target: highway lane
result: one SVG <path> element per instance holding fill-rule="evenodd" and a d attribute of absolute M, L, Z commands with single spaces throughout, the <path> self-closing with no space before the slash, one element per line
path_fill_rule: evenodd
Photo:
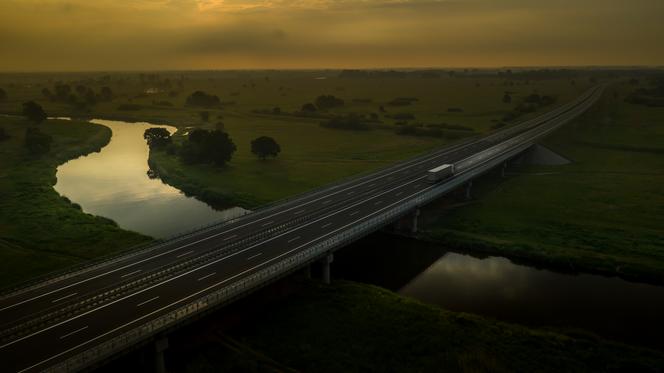
<path fill-rule="evenodd" d="M 440 157 L 455 151 L 454 149 L 447 149 L 393 170 L 389 170 L 379 177 L 354 183 L 350 185 L 337 188 L 331 192 L 305 200 L 300 204 L 281 210 L 221 228 L 217 231 L 204 232 L 192 237 L 166 245 L 158 252 L 151 252 L 129 258 L 91 272 L 87 272 L 44 287 L 39 288 L 3 299 L 0 303 L 0 316 L 3 324 L 14 323 L 30 314 L 32 309 L 45 309 L 62 305 L 64 300 L 74 301 L 88 293 L 90 289 L 101 289 L 118 282 L 134 279 L 166 265 L 170 265 L 187 254 L 202 254 L 218 248 L 221 245 L 230 245 L 248 236 L 256 234 L 256 222 L 262 222 L 261 227 L 267 230 L 291 220 L 299 215 L 308 215 L 324 209 L 334 208 L 337 204 L 363 197 L 367 193 L 372 193 L 377 183 L 393 183 L 409 175 L 408 169 L 414 164 L 421 164 L 421 168 L 425 168 L 439 161 Z M 196 250 L 189 249 L 196 246 Z"/>
<path fill-rule="evenodd" d="M 374 186 L 366 180 L 384 177 L 397 173 L 415 162 L 420 162 L 424 159 L 417 159 L 380 172 L 375 176 L 351 182 L 341 186 L 342 190 L 320 195 L 316 194 L 293 201 L 294 206 L 288 206 L 270 214 L 255 213 L 238 223 L 201 232 L 191 236 L 160 245 L 159 252 L 150 251 L 142 254 L 130 256 L 121 261 L 103 266 L 95 271 L 90 271 L 63 280 L 46 287 L 42 287 L 0 299 L 0 318 L 12 323 L 17 315 L 25 315 L 27 311 L 16 307 L 46 297 L 45 302 L 59 301 L 63 296 L 73 296 L 81 293 L 75 286 L 92 281 L 105 276 L 116 276 L 101 282 L 92 284 L 85 284 L 85 286 L 97 289 L 105 286 L 117 280 L 117 276 L 122 279 L 130 275 L 138 275 L 148 272 L 152 269 L 171 263 L 179 258 L 178 251 L 188 248 L 195 245 L 199 246 L 204 241 L 213 241 L 213 246 L 220 243 L 231 244 L 243 238 L 256 233 L 255 222 L 270 219 L 266 225 L 266 229 L 272 225 L 277 225 L 291 219 L 293 215 L 304 213 L 307 205 L 315 204 L 328 197 L 352 188 L 352 193 L 362 193 L 368 190 L 355 190 L 358 186 L 367 185 L 369 190 Z M 421 158 L 435 158 L 453 151 L 455 148 L 443 150 Z M 528 122 L 534 122 L 555 114 L 555 110 Z M 335 202 L 340 202 L 339 198 L 335 198 Z M 144 268 L 137 268 L 143 264 Z M 44 307 L 43 303 L 38 306 Z M 296 211 L 292 210 L 302 207 Z"/>
<path fill-rule="evenodd" d="M 432 187 L 423 180 L 429 164 L 409 170 L 408 176 L 396 183 L 375 185 L 371 187 L 372 194 L 343 204 L 340 208 L 287 231 L 280 235 L 218 260 L 201 266 L 155 286 L 129 295 L 121 299 L 52 326 L 36 334 L 0 347 L 1 356 L 10 358 L 13 367 L 20 369 L 33 362 L 44 361 L 44 364 L 69 356 L 103 338 L 109 338 L 156 314 L 162 314 L 179 304 L 211 286 L 220 286 L 240 276 L 246 276 L 286 255 L 302 249 L 344 227 L 358 223 L 393 204 L 406 199 Z M 461 162 L 468 152 L 475 153 L 476 146 L 472 151 L 467 148 L 466 152 L 459 150 L 430 162 Z M 57 342 L 58 353 L 54 353 L 53 342 Z M 20 352 L 30 351 L 29 356 Z M 33 368 L 40 369 L 40 365 Z"/>
<path fill-rule="evenodd" d="M 94 271 L 88 271 L 47 286 L 32 289 L 0 300 L 0 315 L 4 323 L 13 323 L 29 313 L 30 309 L 38 308 L 45 309 L 53 303 L 59 303 L 63 300 L 72 297 L 80 298 L 89 289 L 99 289 L 120 281 L 140 276 L 162 266 L 171 264 L 181 257 L 180 251 L 196 246 L 200 254 L 216 248 L 219 244 L 230 245 L 248 236 L 257 234 L 255 227 L 257 222 L 268 221 L 260 225 L 267 230 L 291 220 L 294 216 L 313 213 L 323 207 L 332 208 L 335 204 L 360 197 L 365 193 L 371 193 L 377 183 L 392 182 L 408 175 L 410 167 L 418 163 L 425 168 L 440 161 L 440 157 L 455 151 L 458 148 L 473 149 L 463 144 L 436 152 L 379 173 L 378 176 L 351 182 L 347 185 L 342 185 L 327 193 L 305 197 L 294 205 L 268 214 L 256 214 L 235 224 L 201 232 L 193 236 L 160 245 L 160 252 L 152 251 L 128 257 L 124 260 L 101 267 Z M 19 307 L 23 305 L 31 308 Z"/>

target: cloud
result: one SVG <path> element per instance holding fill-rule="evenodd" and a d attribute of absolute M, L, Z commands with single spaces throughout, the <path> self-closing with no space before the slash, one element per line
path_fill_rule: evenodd
<path fill-rule="evenodd" d="M 661 16 L 664 12 L 664 2 L 657 0 L 551 0 L 545 1 L 519 0 L 145 0 L 126 1 L 105 0 L 2 0 L 0 6 L 0 70 L 29 70 L 202 68 L 313 67 L 449 66 L 615 64 L 664 64 L 664 51 L 659 38 L 664 32 Z"/>

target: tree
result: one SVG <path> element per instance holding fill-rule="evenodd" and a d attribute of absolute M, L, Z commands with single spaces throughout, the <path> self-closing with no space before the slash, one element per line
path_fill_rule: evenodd
<path fill-rule="evenodd" d="M 47 88 L 43 88 L 41 92 L 44 97 L 50 100 L 54 99 L 53 98 L 53 95 L 51 91 Z"/>
<path fill-rule="evenodd" d="M 511 94 L 505 93 L 502 100 L 503 103 L 507 103 L 508 104 L 512 102 Z"/>
<path fill-rule="evenodd" d="M 0 101 L 3 101 L 7 99 L 7 95 L 5 90 L 1 88 L 0 89 Z"/>
<path fill-rule="evenodd" d="M 315 106 L 311 103 L 307 103 L 303 105 L 301 109 L 302 112 L 309 112 L 309 113 L 318 111 L 317 110 Z"/>
<path fill-rule="evenodd" d="M 344 100 L 337 98 L 332 95 L 322 95 L 317 97 L 315 102 L 318 109 L 322 110 L 326 110 L 345 105 L 344 104 Z"/>
<path fill-rule="evenodd" d="M 196 91 L 189 96 L 186 101 L 186 106 L 208 107 L 217 106 L 221 104 L 219 97 L 215 95 L 208 94 L 202 91 Z"/>
<path fill-rule="evenodd" d="M 202 121 L 207 122 L 209 121 L 210 115 L 209 111 L 201 111 L 199 114 Z"/>
<path fill-rule="evenodd" d="M 261 160 L 265 160 L 269 156 L 276 157 L 281 150 L 279 145 L 273 138 L 266 136 L 261 136 L 251 141 L 251 149 L 252 153 L 258 156 Z"/>
<path fill-rule="evenodd" d="M 47 118 L 47 114 L 44 111 L 42 107 L 33 101 L 30 101 L 23 104 L 23 115 L 29 120 L 37 124 L 41 123 Z"/>
<path fill-rule="evenodd" d="M 71 94 L 71 88 L 69 85 L 63 84 L 56 84 L 54 88 L 55 92 L 56 99 L 62 101 L 67 101 L 69 98 Z"/>
<path fill-rule="evenodd" d="M 111 101 L 113 98 L 113 93 L 110 87 L 105 86 L 103 87 L 102 87 L 100 95 L 101 99 L 105 101 Z"/>
<path fill-rule="evenodd" d="M 42 132 L 37 128 L 30 127 L 26 129 L 25 138 L 25 145 L 31 154 L 35 155 L 39 155 L 44 154 L 50 151 L 52 140 L 51 136 Z"/>
<path fill-rule="evenodd" d="M 147 141 L 148 145 L 151 149 L 155 149 L 164 147 L 172 142 L 171 134 L 167 129 L 158 127 L 156 128 L 150 128 L 144 131 L 144 139 Z"/>
<path fill-rule="evenodd" d="M 227 133 L 218 130 L 210 131 L 200 129 L 196 129 L 189 133 L 188 139 L 184 142 L 180 151 L 180 155 L 183 161 L 190 164 L 203 163 L 211 163 L 220 166 L 231 160 L 233 154 L 236 150 L 236 146 L 230 138 Z"/>

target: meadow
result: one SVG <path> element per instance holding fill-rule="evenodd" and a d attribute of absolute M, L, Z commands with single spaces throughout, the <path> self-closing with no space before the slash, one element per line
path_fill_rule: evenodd
<path fill-rule="evenodd" d="M 589 271 L 660 283 L 664 282 L 664 163 L 664 109 L 626 103 L 623 99 L 635 88 L 622 81 L 610 87 L 600 103 L 583 116 L 558 131 L 543 142 L 546 146 L 571 160 L 571 164 L 559 166 L 512 166 L 505 180 L 493 173 L 476 184 L 473 201 L 448 208 L 441 205 L 429 207 L 429 219 L 420 238 L 441 242 L 451 248 L 463 248 L 523 259 L 570 271 Z"/>
<path fill-rule="evenodd" d="M 145 242 L 148 238 L 138 234 L 120 229 L 112 220 L 83 213 L 79 206 L 58 194 L 52 187 L 56 182 L 56 167 L 66 161 L 98 150 L 107 144 L 111 137 L 111 131 L 105 127 L 84 122 L 55 120 L 46 121 L 38 126 L 40 130 L 54 138 L 48 155 L 36 156 L 29 154 L 24 145 L 25 129 L 32 124 L 21 118 L 0 117 L 0 126 L 10 137 L 0 143 L 0 288 L 42 274 L 57 270 Z"/>
<path fill-rule="evenodd" d="M 173 125 L 179 128 L 173 139 L 180 143 L 192 128 L 221 129 L 229 133 L 238 148 L 232 159 L 224 168 L 183 164 L 177 156 L 156 152 L 150 155 L 150 164 L 166 182 L 219 208 L 235 205 L 250 208 L 294 195 L 343 178 L 384 167 L 402 159 L 469 137 L 487 133 L 503 123 L 503 119 L 533 93 L 552 96 L 556 101 L 552 106 L 539 108 L 538 113 L 570 100 L 591 85 L 587 77 L 509 80 L 494 73 L 462 76 L 380 78 L 344 78 L 336 71 L 254 72 L 187 73 L 90 75 L 76 74 L 53 77 L 34 75 L 0 77 L 0 84 L 7 86 L 8 99 L 0 104 L 0 112 L 17 113 L 22 101 L 37 100 L 50 115 L 82 118 L 120 119 Z M 103 100 L 83 108 L 70 103 L 47 99 L 40 91 L 66 83 L 73 89 L 81 85 L 98 92 L 107 85 L 115 97 L 110 101 Z M 351 114 L 371 118 L 369 131 L 353 131 L 320 127 L 320 123 L 327 118 Z M 260 136 L 272 136 L 281 146 L 282 151 L 276 159 L 261 161 L 250 152 L 250 141 Z M 314 102 L 319 95 L 332 95 L 345 101 L 343 106 L 307 115 L 299 113 L 304 104 Z M 197 90 L 218 96 L 222 104 L 209 108 L 196 108 L 186 105 L 187 97 Z M 440 136 L 411 136 L 396 134 L 404 126 L 423 128 L 439 127 Z M 502 102 L 506 90 L 512 97 L 511 103 Z M 518 119 L 524 119 L 537 114 L 529 111 Z M 207 111 L 207 121 L 200 115 Z"/>
<path fill-rule="evenodd" d="M 22 102 L 34 100 L 52 117 L 70 117 L 80 120 L 94 118 L 144 121 L 177 126 L 174 141 L 180 143 L 192 128 L 221 129 L 229 133 L 238 148 L 232 159 L 225 167 L 183 164 L 178 156 L 158 151 L 151 152 L 149 163 L 164 181 L 218 208 L 236 205 L 253 208 L 348 177 L 387 166 L 395 162 L 462 139 L 490 132 L 529 95 L 536 93 L 555 97 L 555 104 L 522 115 L 519 119 L 525 119 L 572 99 L 592 84 L 583 73 L 562 77 L 507 78 L 495 72 L 459 75 L 353 78 L 341 77 L 339 71 L 228 71 L 224 72 L 140 73 L 0 74 L 0 86 L 7 96 L 0 101 L 0 113 L 20 115 Z M 66 160 L 100 148 L 109 141 L 110 131 L 78 121 L 66 127 L 62 122 L 50 121 L 43 125 L 55 138 L 54 150 L 39 160 L 28 160 L 22 155 L 20 131 L 25 124 L 5 116 L 2 120 L 13 138 L 2 144 L 3 183 L 9 188 L 28 183 L 34 185 L 34 191 L 23 190 L 22 199 L 3 193 L 0 238 L 8 248 L 1 254 L 7 258 L 2 284 L 19 280 L 128 247 L 147 238 L 120 230 L 110 221 L 85 214 L 53 191 L 55 168 Z M 327 118 L 351 114 L 372 118 L 370 130 L 358 131 L 324 128 L 319 123 Z M 250 141 L 259 136 L 272 136 L 281 146 L 282 151 L 276 159 L 260 160 L 250 152 Z M 299 113 L 302 106 L 325 94 L 344 99 L 345 105 L 308 116 Z M 442 136 L 409 136 L 397 134 L 404 121 L 399 114 L 406 114 L 410 126 L 446 125 Z M 198 90 L 219 96 L 221 104 L 210 108 L 196 108 L 186 105 L 187 96 Z M 64 99 L 55 97 L 58 85 L 69 85 L 71 94 Z M 83 104 L 86 92 L 92 92 L 94 104 Z M 112 91 L 112 98 L 104 98 L 104 86 Z M 511 102 L 502 102 L 505 92 L 511 93 Z M 43 260 L 33 260 L 43 254 Z"/>

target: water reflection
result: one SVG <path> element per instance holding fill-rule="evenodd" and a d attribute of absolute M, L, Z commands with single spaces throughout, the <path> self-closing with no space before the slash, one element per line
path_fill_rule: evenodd
<path fill-rule="evenodd" d="M 166 237 L 239 214 L 244 210 L 238 207 L 218 212 L 198 200 L 186 196 L 177 189 L 163 183 L 157 179 L 150 179 L 147 174 L 148 149 L 143 136 L 145 130 L 152 127 L 163 127 L 174 133 L 177 128 L 169 126 L 159 126 L 146 123 L 129 123 L 120 121 L 100 120 L 91 121 L 109 127 L 113 133 L 112 141 L 99 152 L 67 162 L 57 168 L 57 183 L 54 188 L 60 193 L 82 206 L 84 212 L 110 218 L 118 223 L 120 227 L 139 232 L 155 237 Z"/>
<path fill-rule="evenodd" d="M 459 253 L 449 252 L 437 245 L 376 233 L 340 251 L 335 260 L 335 272 L 346 278 L 375 284 L 389 288 L 407 296 L 451 310 L 479 314 L 498 319 L 534 325 L 589 330 L 606 337 L 664 349 L 664 342 L 659 335 L 664 326 L 664 287 L 626 281 L 619 278 L 585 274 L 566 274 L 514 263 L 503 257 L 487 257 L 481 258 Z"/>

